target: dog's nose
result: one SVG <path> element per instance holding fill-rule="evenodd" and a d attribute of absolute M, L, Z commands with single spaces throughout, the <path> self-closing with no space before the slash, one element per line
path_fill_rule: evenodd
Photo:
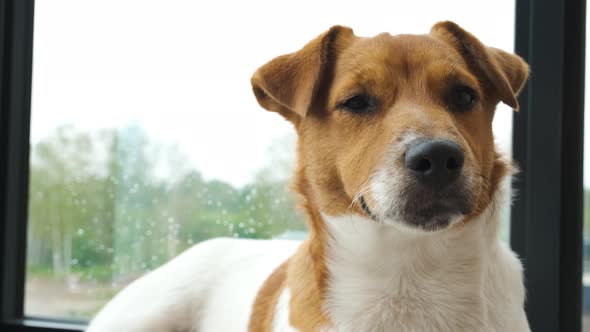
<path fill-rule="evenodd" d="M 460 146 L 455 142 L 448 140 L 427 140 L 415 144 L 409 147 L 405 156 L 405 166 L 423 183 L 431 186 L 435 189 L 441 189 L 453 183 L 460 175 L 464 162 L 464 154 Z"/>

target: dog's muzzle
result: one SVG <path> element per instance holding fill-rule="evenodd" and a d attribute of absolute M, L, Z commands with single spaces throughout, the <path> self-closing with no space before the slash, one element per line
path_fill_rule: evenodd
<path fill-rule="evenodd" d="M 471 210 L 469 197 L 466 192 L 465 179 L 463 175 L 463 169 L 465 157 L 462 149 L 458 144 L 450 140 L 431 139 L 433 140 L 418 140 L 407 148 L 404 158 L 404 162 L 407 172 L 411 175 L 411 179 L 405 189 L 403 195 L 405 199 L 401 213 L 402 218 L 407 224 L 428 230 L 435 230 L 447 227 L 454 217 L 467 214 Z"/>

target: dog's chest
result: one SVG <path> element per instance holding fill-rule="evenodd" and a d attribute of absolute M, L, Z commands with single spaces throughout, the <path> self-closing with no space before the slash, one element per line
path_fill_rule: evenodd
<path fill-rule="evenodd" d="M 330 284 L 332 289 L 328 292 L 328 300 L 326 308 L 335 325 L 333 331 L 343 332 L 414 331 L 418 332 L 439 331 L 482 331 L 482 318 L 484 310 L 480 295 L 472 288 L 446 286 L 438 282 L 424 282 L 420 280 L 397 279 L 387 280 L 372 280 L 368 278 L 355 284 L 336 281 Z"/>
<path fill-rule="evenodd" d="M 327 259 L 329 278 L 325 308 L 334 323 L 333 330 L 341 332 L 364 331 L 470 331 L 481 330 L 484 311 L 482 297 L 482 265 L 477 242 L 452 243 L 434 238 L 417 239 L 366 221 L 348 218 L 344 220 L 331 219 L 328 223 L 332 239 L 328 246 Z"/>

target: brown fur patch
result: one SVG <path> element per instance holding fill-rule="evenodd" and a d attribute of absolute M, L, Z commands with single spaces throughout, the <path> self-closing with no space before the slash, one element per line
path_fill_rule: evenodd
<path fill-rule="evenodd" d="M 286 261 L 277 268 L 273 272 L 267 279 L 257 294 L 250 318 L 248 330 L 250 332 L 272 332 L 272 327 L 276 306 L 281 293 L 285 287 L 289 261 Z"/>
<path fill-rule="evenodd" d="M 330 322 L 322 307 L 327 279 L 327 268 L 325 262 L 325 247 L 327 234 L 310 185 L 305 174 L 305 169 L 300 163 L 294 178 L 294 189 L 299 195 L 300 208 L 305 214 L 310 232 L 308 239 L 304 242 L 295 255 L 291 259 L 293 263 L 289 265 L 287 283 L 291 291 L 290 312 L 290 324 L 302 331 L 318 331 L 322 328 L 328 326 Z"/>

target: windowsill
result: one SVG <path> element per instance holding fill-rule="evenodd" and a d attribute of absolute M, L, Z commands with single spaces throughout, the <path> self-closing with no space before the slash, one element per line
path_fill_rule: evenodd
<path fill-rule="evenodd" d="M 5 331 L 18 331 L 26 329 L 28 331 L 84 331 L 86 327 L 85 323 L 74 321 L 70 322 L 61 320 L 54 320 L 39 318 L 28 317 L 24 319 L 8 321 L 1 324 Z"/>

